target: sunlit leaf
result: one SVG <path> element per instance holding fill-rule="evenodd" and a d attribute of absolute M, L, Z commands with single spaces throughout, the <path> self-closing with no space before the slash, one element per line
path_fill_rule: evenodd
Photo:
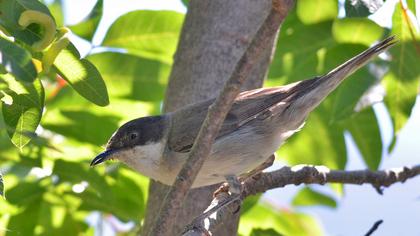
<path fill-rule="evenodd" d="M 382 6 L 384 1 L 382 0 L 345 0 L 345 5 L 346 16 L 349 17 L 365 17 L 375 12 Z"/>
<path fill-rule="evenodd" d="M 303 23 L 308 24 L 312 24 L 317 23 L 328 20 L 335 19 L 338 14 L 338 0 L 300 0 L 296 2 L 297 6 L 297 14 Z"/>
<path fill-rule="evenodd" d="M 83 21 L 75 25 L 69 26 L 73 33 L 89 41 L 91 41 L 93 37 L 99 23 L 102 17 L 103 11 L 103 0 L 97 0 L 97 2 L 90 13 L 89 14 Z"/>
<path fill-rule="evenodd" d="M 120 48 L 126 49 L 131 54 L 135 54 L 147 58 L 159 60 L 166 63 L 172 63 L 172 58 L 176 48 L 180 31 L 184 16 L 180 13 L 169 11 L 150 11 L 142 10 L 128 13 L 117 19 L 112 25 L 108 31 L 101 46 Z"/>
<path fill-rule="evenodd" d="M 8 134 L 15 146 L 21 148 L 24 146 L 30 141 L 31 137 L 26 134 L 35 132 L 41 119 L 44 102 L 44 90 L 39 78 L 32 83 L 27 83 L 19 82 L 9 75 L 3 75 L 2 77 L 6 80 L 9 86 L 9 90 L 8 94 L 12 97 L 13 101 L 12 105 L 3 104 L 2 111 L 5 122 L 7 126 Z"/>
<path fill-rule="evenodd" d="M 80 59 L 80 56 L 75 47 L 70 43 L 66 49 L 62 50 L 54 61 L 54 65 L 61 77 L 67 81 L 78 93 L 88 100 L 100 106 L 105 106 L 109 104 L 109 100 L 106 86 L 103 80 L 101 75 L 92 63 L 85 59 Z"/>
<path fill-rule="evenodd" d="M 389 50 L 391 56 L 390 69 L 383 79 L 387 94 L 385 98 L 385 102 L 392 118 L 394 131 L 394 139 L 406 122 L 411 113 L 418 92 L 420 77 L 420 67 L 418 66 L 420 59 L 420 47 L 419 34 L 415 35 L 416 40 L 414 41 L 410 32 L 411 22 L 404 17 L 404 14 L 400 4 L 396 4 L 396 8 L 393 17 L 393 27 L 391 33 L 397 36 L 400 41 L 401 42 Z"/>
<path fill-rule="evenodd" d="M 335 19 L 332 30 L 335 40 L 340 43 L 352 43 L 357 44 L 359 43 L 364 45 L 369 46 L 376 41 L 383 35 L 384 29 L 374 22 L 366 18 L 345 18 L 341 19 Z"/>
<path fill-rule="evenodd" d="M 316 191 L 308 187 L 305 187 L 297 193 L 292 202 L 293 206 L 308 206 L 321 205 L 333 208 L 337 208 L 337 204 L 336 202 L 333 198 L 329 196 Z"/>
<path fill-rule="evenodd" d="M 147 101 L 161 101 L 163 98 L 165 89 L 166 81 L 169 75 L 170 68 L 167 64 L 154 60 L 150 60 L 127 54 L 108 52 L 91 55 L 87 57 L 99 70 L 105 81 L 110 92 L 110 96 L 129 99 Z"/>
<path fill-rule="evenodd" d="M 382 153 L 382 145 L 381 136 L 377 119 L 375 114 L 372 108 L 367 108 L 358 113 L 352 117 L 346 122 L 346 126 L 351 134 L 358 148 L 361 153 L 366 164 L 371 170 L 377 170 L 381 161 Z"/>
<path fill-rule="evenodd" d="M 37 76 L 37 72 L 33 63 L 31 54 L 25 49 L 10 41 L 1 37 L 0 38 L 0 49 L 2 60 L 2 64 L 6 71 L 14 75 L 16 79 L 28 82 L 33 82 Z"/>

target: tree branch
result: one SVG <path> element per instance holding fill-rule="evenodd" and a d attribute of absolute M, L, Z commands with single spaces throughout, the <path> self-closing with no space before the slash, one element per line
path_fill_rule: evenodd
<path fill-rule="evenodd" d="M 273 0 L 273 7 L 268 16 L 258 31 L 244 54 L 236 66 L 234 72 L 226 83 L 222 91 L 214 103 L 209 108 L 206 118 L 194 143 L 188 159 L 178 175 L 175 182 L 166 196 L 158 217 L 151 231 L 150 235 L 169 235 L 172 231 L 177 212 L 181 207 L 187 193 L 190 188 L 203 164 L 210 152 L 212 144 L 221 126 L 237 95 L 239 94 L 241 86 L 257 60 L 258 56 L 268 47 L 269 43 L 276 34 L 280 26 L 293 4 L 294 0 Z"/>
<path fill-rule="evenodd" d="M 383 222 L 383 220 L 378 220 L 378 221 L 374 223 L 374 224 L 365 235 L 365 236 L 369 236 L 373 234 L 379 227 Z"/>
<path fill-rule="evenodd" d="M 208 235 L 222 223 L 224 219 L 232 216 L 240 206 L 240 201 L 244 199 L 248 196 L 267 191 L 271 189 L 283 187 L 287 185 L 312 184 L 340 183 L 345 184 L 371 184 L 379 194 L 383 194 L 382 187 L 388 187 L 393 184 L 399 182 L 404 182 L 408 179 L 420 175 L 420 165 L 378 171 L 362 170 L 349 171 L 339 170 L 331 170 L 324 166 L 299 165 L 292 167 L 284 167 L 278 170 L 261 174 L 256 178 L 249 178 L 242 183 L 243 188 L 240 196 L 229 195 L 225 193 L 217 195 L 213 200 L 208 209 L 194 220 L 185 230 L 183 236 Z"/>

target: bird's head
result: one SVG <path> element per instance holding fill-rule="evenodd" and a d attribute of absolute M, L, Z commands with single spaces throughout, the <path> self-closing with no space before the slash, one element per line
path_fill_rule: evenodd
<path fill-rule="evenodd" d="M 157 155 L 159 150 L 153 150 L 153 147 L 158 147 L 164 137 L 165 129 L 165 120 L 163 116 L 152 116 L 150 117 L 145 117 L 132 120 L 123 125 L 112 135 L 107 144 L 105 151 L 101 153 L 92 160 L 91 165 L 92 167 L 110 159 L 117 159 L 121 160 L 129 165 L 142 159 L 147 158 L 151 158 L 150 155 Z"/>

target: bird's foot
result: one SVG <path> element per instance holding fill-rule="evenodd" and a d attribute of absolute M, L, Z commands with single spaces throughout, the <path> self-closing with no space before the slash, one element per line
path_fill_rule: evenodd
<path fill-rule="evenodd" d="M 240 194 L 242 189 L 242 185 L 237 176 L 233 175 L 229 175 L 225 177 L 227 182 L 223 183 L 213 194 L 213 197 L 216 197 L 218 194 L 223 193 L 229 193 L 233 195 L 234 194 Z"/>
<path fill-rule="evenodd" d="M 225 183 L 222 184 L 213 194 L 213 198 L 216 198 L 219 194 L 224 193 L 228 194 L 229 192 L 229 184 L 225 182 Z"/>

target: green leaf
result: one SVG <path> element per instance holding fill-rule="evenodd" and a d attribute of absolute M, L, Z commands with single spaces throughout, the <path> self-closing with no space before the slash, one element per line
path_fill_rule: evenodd
<path fill-rule="evenodd" d="M 296 213 L 290 210 L 291 209 L 281 210 L 275 209 L 274 207 L 261 204 L 258 204 L 252 208 L 245 214 L 241 215 L 241 219 L 239 229 L 239 235 L 250 235 L 254 229 L 265 230 L 269 232 L 273 230 L 279 234 L 290 235 L 310 236 L 323 235 L 322 230 L 318 222 L 313 218 L 307 215 L 300 213 Z"/>
<path fill-rule="evenodd" d="M 29 10 L 33 10 L 44 14 L 50 17 L 53 23 L 55 22 L 50 12 L 47 7 L 40 2 L 35 0 L 10 0 L 6 1 L 0 1 L 0 10 L 2 14 L 0 14 L 0 25 L 6 29 L 14 38 L 25 43 L 29 45 L 34 45 L 34 43 L 38 42 L 44 38 L 45 29 L 39 24 L 32 24 L 25 28 L 21 27 L 18 22 L 20 17 L 23 12 Z"/>
<path fill-rule="evenodd" d="M 5 236 L 28 235 L 35 235 L 35 229 L 38 224 L 42 199 L 41 197 L 38 197 L 35 202 L 26 206 L 24 210 L 15 215 L 11 216 L 8 222 L 7 229 L 9 229 L 5 231 Z"/>
<path fill-rule="evenodd" d="M 393 122 L 394 134 L 394 139 L 405 124 L 410 115 L 416 99 L 418 92 L 420 77 L 420 68 L 418 64 L 420 56 L 419 43 L 419 33 L 415 35 L 416 39 L 414 41 L 410 33 L 411 22 L 407 22 L 403 15 L 404 14 L 400 4 L 396 4 L 396 8 L 393 17 L 393 27 L 391 33 L 397 36 L 400 41 L 401 42 L 389 50 L 391 57 L 389 72 L 384 77 L 383 81 L 386 91 L 385 103 L 388 109 Z"/>
<path fill-rule="evenodd" d="M 97 0 L 97 1 L 91 12 L 89 14 L 83 21 L 75 25 L 69 26 L 73 33 L 89 41 L 91 41 L 93 37 L 99 23 L 102 17 L 103 11 L 103 0 Z"/>
<path fill-rule="evenodd" d="M 347 18 L 348 17 L 365 17 L 370 15 L 378 10 L 383 4 L 383 0 L 345 0 L 345 5 L 344 5 Z"/>
<path fill-rule="evenodd" d="M 96 170 L 89 168 L 89 163 L 72 162 L 61 160 L 56 160 L 54 168 L 54 173 L 59 177 L 61 181 L 67 181 L 71 183 L 79 183 L 82 181 L 87 181 L 89 185 L 83 193 L 69 193 L 82 200 L 79 210 L 89 211 L 98 210 L 112 214 L 125 221 L 132 220 L 138 220 L 144 216 L 145 207 L 145 197 L 142 192 L 148 190 L 143 184 L 145 177 L 133 172 L 122 168 L 117 171 L 111 180 L 111 174 L 107 172 L 100 175 Z"/>
<path fill-rule="evenodd" d="M 335 19 L 332 30 L 335 40 L 339 43 L 350 43 L 359 44 L 359 43 L 364 45 L 369 46 L 376 41 L 380 39 L 384 32 L 384 29 L 374 22 L 369 19 L 365 18 L 344 18 L 340 19 Z"/>
<path fill-rule="evenodd" d="M 37 73 L 34 65 L 32 61 L 32 57 L 30 53 L 25 49 L 10 41 L 1 37 L 0 38 L 0 50 L 2 58 L 2 64 L 6 70 L 8 72 L 14 75 L 16 79 L 23 81 L 29 82 L 33 82 L 37 76 Z"/>
<path fill-rule="evenodd" d="M 333 208 L 337 208 L 337 204 L 335 200 L 331 197 L 324 194 L 318 192 L 308 187 L 305 187 L 301 190 L 300 190 L 294 198 L 292 202 L 293 206 L 308 206 L 321 205 Z"/>
<path fill-rule="evenodd" d="M 39 181 L 31 182 L 26 181 L 22 181 L 17 185 L 8 190 L 8 201 L 13 204 L 15 205 L 22 206 L 26 206 L 35 204 L 42 196 L 46 190 L 45 187 L 41 186 Z"/>
<path fill-rule="evenodd" d="M 280 156 L 285 158 L 289 164 L 294 165 L 302 164 L 323 165 L 333 169 L 344 169 L 347 158 L 346 149 L 344 139 L 343 130 L 336 124 L 330 124 L 329 119 L 328 111 L 325 106 L 321 106 L 314 112 L 310 114 L 305 126 L 297 133 L 292 136 L 278 151 Z"/>
<path fill-rule="evenodd" d="M 51 13 L 55 19 L 56 22 L 58 26 L 63 26 L 64 24 L 64 18 L 63 11 L 62 0 L 53 0 L 51 4 L 48 5 L 48 7 L 51 12 Z"/>
<path fill-rule="evenodd" d="M 65 118 L 63 119 L 56 118 L 53 122 L 44 122 L 43 127 L 47 129 L 55 132 L 64 136 L 68 138 L 73 138 L 81 142 L 86 142 L 91 143 L 97 146 L 102 145 L 106 143 L 108 139 L 112 134 L 118 127 L 119 117 L 108 115 L 96 115 L 88 111 L 81 110 L 77 111 L 67 110 L 64 109 L 59 112 Z"/>
<path fill-rule="evenodd" d="M 372 108 L 367 108 L 358 113 L 352 117 L 346 122 L 346 126 L 351 134 L 358 148 L 362 155 L 365 162 L 369 169 L 373 170 L 377 170 L 381 161 L 382 153 L 382 144 L 379 126 L 377 121 L 376 116 Z"/>
<path fill-rule="evenodd" d="M 245 214 L 248 211 L 253 207 L 257 205 L 260 199 L 261 195 L 262 194 L 257 194 L 259 195 L 254 195 L 247 197 L 243 203 L 242 202 L 241 209 L 241 214 Z"/>
<path fill-rule="evenodd" d="M 146 101 L 161 101 L 163 98 L 167 80 L 169 75 L 170 67 L 166 64 L 154 60 L 150 60 L 131 55 L 111 52 L 105 52 L 88 56 L 88 59 L 97 67 L 104 79 L 110 92 L 110 96 L 121 98 Z"/>
<path fill-rule="evenodd" d="M 54 66 L 57 70 L 61 77 L 67 81 L 80 95 L 97 105 L 101 106 L 105 106 L 109 104 L 109 100 L 106 86 L 103 80 L 101 75 L 92 63 L 85 59 L 80 59 L 80 55 L 77 50 L 71 42 L 67 47 L 67 48 L 61 51 L 57 57 L 54 62 Z"/>
<path fill-rule="evenodd" d="M 9 75 L 2 75 L 3 79 L 5 79 L 9 86 L 8 95 L 12 96 L 13 102 L 11 105 L 3 104 L 2 109 L 3 116 L 8 130 L 8 134 L 14 145 L 21 149 L 30 141 L 31 137 L 29 134 L 34 133 L 41 119 L 44 103 L 44 90 L 40 80 L 36 79 L 33 83 L 29 83 L 19 82 Z"/>
<path fill-rule="evenodd" d="M 315 24 L 307 25 L 303 24 L 296 15 L 295 12 L 291 12 L 282 26 L 277 46 L 270 69 L 268 84 L 270 86 L 276 86 L 290 83 L 305 79 L 312 78 L 325 70 L 323 63 L 322 55 L 324 55 L 327 49 L 336 45 L 331 33 L 332 20 Z M 316 35 L 316 37 L 311 36 Z"/>
<path fill-rule="evenodd" d="M 175 52 L 181 27 L 185 15 L 176 12 L 168 11 L 150 11 L 142 10 L 140 11 L 133 11 L 122 16 L 115 21 L 109 29 L 102 43 L 102 46 L 121 48 L 125 49 L 131 54 L 135 54 L 147 58 L 159 60 L 166 63 L 171 64 L 173 59 L 172 58 Z"/>
<path fill-rule="evenodd" d="M 297 14 L 298 16 L 304 24 L 312 24 L 334 19 L 338 16 L 338 0 L 300 0 L 297 3 Z"/>

